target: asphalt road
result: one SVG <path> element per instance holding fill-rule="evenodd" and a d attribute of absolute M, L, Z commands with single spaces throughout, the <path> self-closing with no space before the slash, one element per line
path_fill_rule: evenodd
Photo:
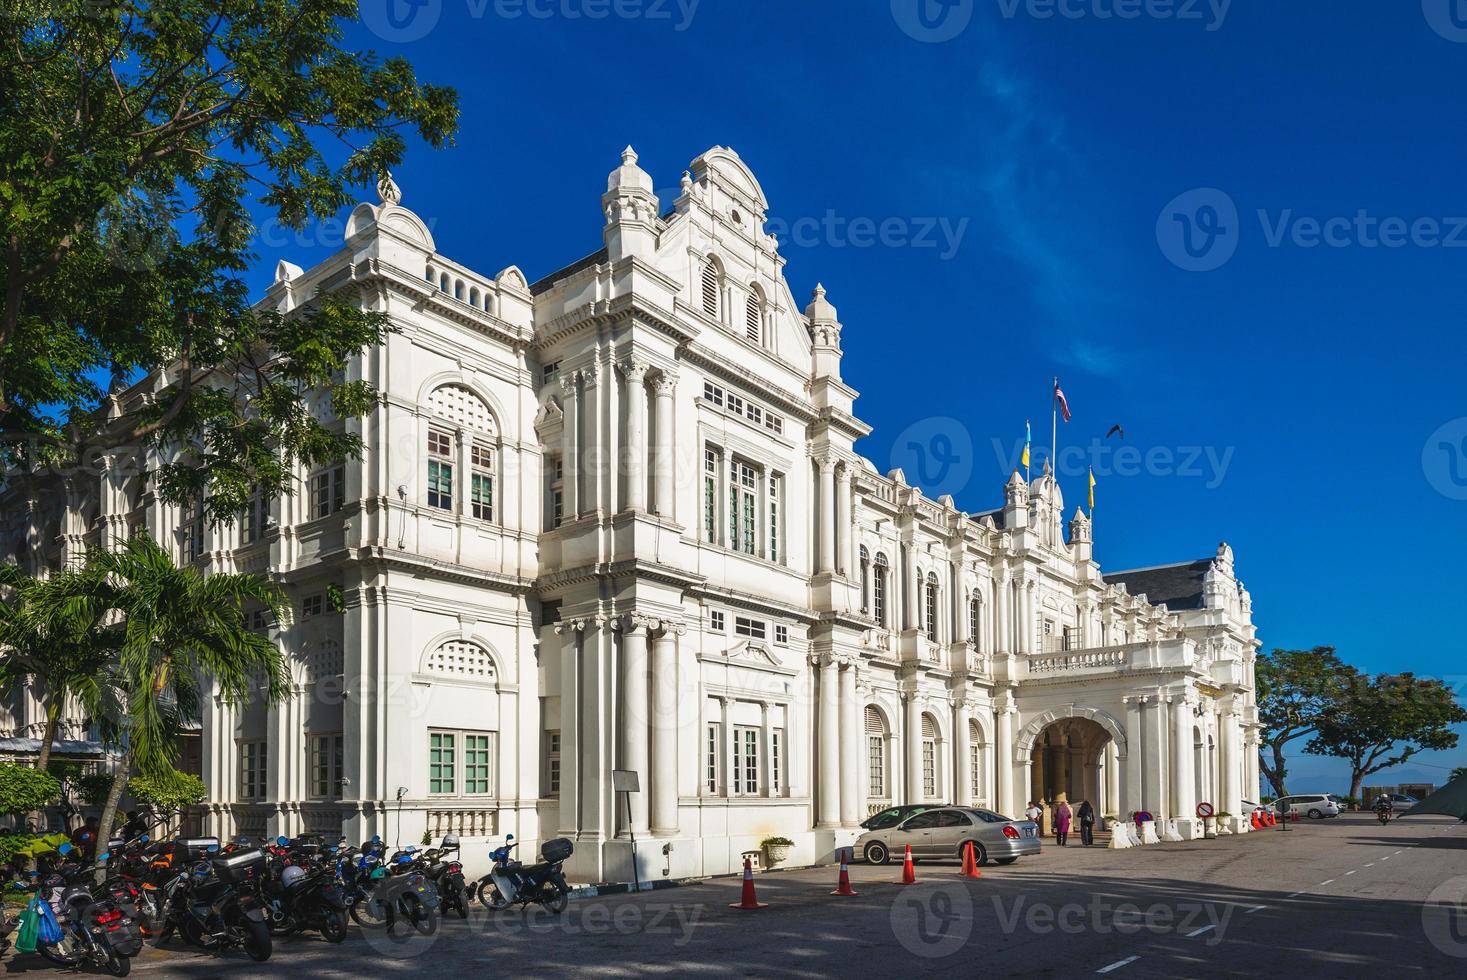
<path fill-rule="evenodd" d="M 1044 853 L 1007 868 L 985 868 L 980 879 L 959 879 L 956 863 L 918 863 L 916 886 L 899 886 L 900 867 L 851 867 L 857 898 L 833 898 L 834 868 L 773 872 L 757 876 L 758 898 L 770 907 L 753 913 L 726 907 L 739 898 L 741 881 L 729 878 L 662 891 L 575 900 L 559 920 L 542 913 L 475 913 L 468 922 L 446 921 L 435 936 L 395 940 L 354 929 L 339 947 L 308 938 L 279 943 L 270 962 L 255 965 L 237 951 L 220 958 L 177 945 L 146 950 L 134 962 L 134 973 L 147 977 L 336 977 L 513 972 L 538 976 L 740 976 L 777 977 L 989 975 L 1008 976 L 1212 977 L 1216 976 L 1343 977 L 1370 971 L 1396 978 L 1467 975 L 1467 826 L 1439 817 L 1410 818 L 1382 827 L 1366 813 L 1243 836 L 1115 851 L 1046 845 Z M 9 973 L 54 970 L 34 956 L 6 959 Z"/>

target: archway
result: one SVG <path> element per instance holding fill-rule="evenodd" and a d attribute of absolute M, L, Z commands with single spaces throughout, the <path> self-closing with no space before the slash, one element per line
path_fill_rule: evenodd
<path fill-rule="evenodd" d="M 1104 750 L 1113 738 L 1106 728 L 1089 718 L 1077 716 L 1058 720 L 1046 725 L 1033 740 L 1031 778 L 1027 797 L 1051 805 L 1063 794 L 1072 805 L 1088 799 L 1102 813 L 1104 789 Z"/>

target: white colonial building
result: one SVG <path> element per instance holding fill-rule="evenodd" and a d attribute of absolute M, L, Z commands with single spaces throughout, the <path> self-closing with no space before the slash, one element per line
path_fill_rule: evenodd
<path fill-rule="evenodd" d="M 822 287 L 802 311 L 788 288 L 760 184 L 734 151 L 716 146 L 693 161 L 675 201 L 660 201 L 630 148 L 602 194 L 603 248 L 531 284 L 514 266 L 486 277 L 444 255 L 390 180 L 351 214 L 345 247 L 309 271 L 282 262 L 261 307 L 290 311 L 321 291 L 352 287 L 398 331 L 345 368 L 386 395 L 378 410 L 343 424 L 363 436 L 365 458 L 299 477 L 299 491 L 216 528 L 157 501 L 132 466 L 67 480 L 64 494 L 17 481 L 7 492 L 23 513 L 2 553 L 42 568 L 145 527 L 201 569 L 266 572 L 288 589 L 294 609 L 279 623 L 257 616 L 294 664 L 294 693 L 281 705 L 213 703 L 202 723 L 200 767 L 212 793 L 203 821 L 216 834 L 318 831 L 414 842 L 425 832 L 461 834 L 471 859 L 483 838 L 571 836 L 577 880 L 629 880 L 635 836 L 641 879 L 727 872 L 767 835 L 793 838 L 797 863 L 827 859 L 874 809 L 899 801 L 952 801 L 1019 813 L 1031 798 L 1090 798 L 1104 814 L 1155 813 L 1164 831 L 1192 837 L 1199 800 L 1237 816 L 1258 787 L 1250 597 L 1235 578 L 1231 550 L 1174 565 L 1103 575 L 1081 510 L 1066 520 L 1060 489 L 1049 476 L 1008 480 L 999 509 L 969 515 L 861 458 L 853 445 L 871 430 L 853 413 L 857 393 L 841 376 L 843 328 Z M 37 716 L 21 692 L 0 735 L 34 734 Z M 611 788 L 613 769 L 637 772 L 640 791 L 623 800 Z M 124 406 L 163 383 L 153 378 L 115 397 Z"/>

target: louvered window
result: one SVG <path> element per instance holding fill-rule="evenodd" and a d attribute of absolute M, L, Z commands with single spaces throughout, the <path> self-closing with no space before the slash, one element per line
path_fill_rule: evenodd
<path fill-rule="evenodd" d="M 719 277 L 716 265 L 710 260 L 704 263 L 702 274 L 702 301 L 704 313 L 712 317 L 718 317 Z"/>

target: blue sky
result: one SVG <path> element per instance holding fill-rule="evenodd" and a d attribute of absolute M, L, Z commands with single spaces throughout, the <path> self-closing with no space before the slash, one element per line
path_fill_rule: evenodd
<path fill-rule="evenodd" d="M 845 323 L 845 378 L 862 392 L 857 411 L 877 428 L 859 447 L 882 468 L 913 465 L 913 441 L 950 460 L 939 480 L 968 511 L 993 507 L 1027 417 L 1041 446 L 1049 441 L 1049 377 L 1058 374 L 1074 411 L 1060 445 L 1087 448 L 1119 422 L 1140 463 L 1061 456 L 1070 508 L 1084 496 L 1084 467 L 1097 465 L 1097 558 L 1112 570 L 1208 555 L 1224 537 L 1233 545 L 1266 647 L 1332 644 L 1366 671 L 1412 669 L 1466 686 L 1460 552 L 1467 528 L 1462 271 L 1467 255 L 1466 31 L 1449 18 L 1447 1 L 1298 3 L 993 0 L 927 0 L 925 28 L 914 0 L 750 4 L 705 0 L 419 0 L 388 18 L 384 0 L 366 0 L 351 42 L 411 58 L 424 78 L 460 88 L 464 116 L 456 147 L 439 153 L 415 147 L 397 174 L 407 204 L 432 222 L 441 251 L 486 273 L 517 263 L 532 280 L 600 246 L 599 194 L 622 146 L 633 143 L 659 188 L 673 188 L 691 158 L 714 143 L 735 147 L 763 182 L 798 301 L 821 280 Z M 280 254 L 310 265 L 335 241 L 311 232 L 301 241 L 261 250 L 260 288 Z M 1338 763 L 1302 757 L 1294 789 L 1344 789 Z M 1464 748 L 1405 766 L 1399 778 L 1438 780 L 1467 757 Z M 862 233 L 887 221 L 879 242 Z"/>

